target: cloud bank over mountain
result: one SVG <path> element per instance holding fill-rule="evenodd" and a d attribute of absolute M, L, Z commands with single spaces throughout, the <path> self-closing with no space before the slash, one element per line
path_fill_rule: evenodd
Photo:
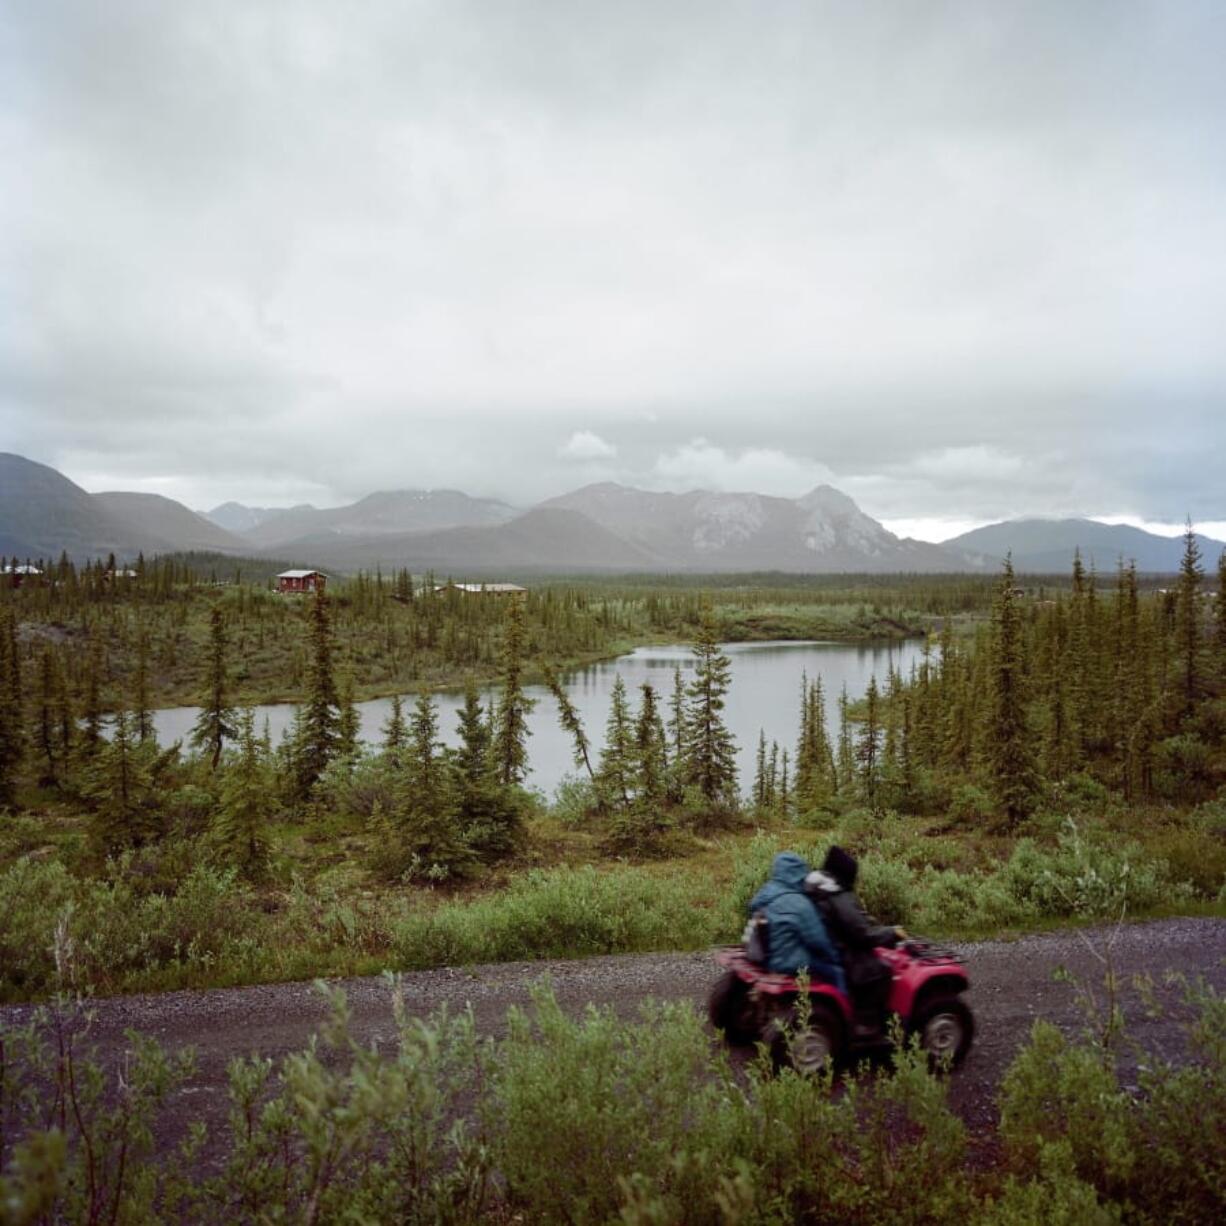
<path fill-rule="evenodd" d="M 760 489 L 790 497 L 830 480 L 878 518 L 993 519 L 1032 512 L 1226 520 L 1220 475 L 1226 466 L 1226 276 L 1226 9 L 1214 1 L 959 6 L 693 3 L 426 0 L 419 4 L 168 4 L 17 1 L 0 44 L 6 120 L 0 134 L 0 446 L 52 463 L 88 489 L 135 489 L 206 507 L 228 500 L 339 505 L 375 489 L 454 487 L 526 506 L 592 479 L 664 489 Z"/>

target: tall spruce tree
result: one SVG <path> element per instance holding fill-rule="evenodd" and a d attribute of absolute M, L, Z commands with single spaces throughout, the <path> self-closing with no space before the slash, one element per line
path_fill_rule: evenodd
<path fill-rule="evenodd" d="M 267 866 L 269 848 L 267 825 L 272 815 L 274 794 L 271 769 L 263 746 L 255 731 L 254 712 L 248 707 L 241 712 L 237 726 L 238 742 L 236 750 L 227 761 L 222 776 L 219 808 L 214 827 L 218 844 L 225 861 L 251 876 L 259 876 Z"/>
<path fill-rule="evenodd" d="M 604 799 L 613 807 L 628 808 L 633 796 L 635 764 L 634 759 L 634 738 L 625 683 L 619 673 L 614 680 L 604 743 L 597 773 L 597 781 Z"/>
<path fill-rule="evenodd" d="M 708 803 L 735 803 L 737 789 L 735 743 L 723 720 L 723 712 L 730 681 L 731 663 L 719 646 L 716 623 L 708 609 L 701 618 L 698 634 L 692 649 L 695 659 L 695 676 L 687 692 L 688 701 L 684 716 L 683 773 L 685 781 L 699 790 Z"/>
<path fill-rule="evenodd" d="M 138 633 L 136 666 L 132 694 L 135 734 L 140 742 L 150 741 L 154 734 L 154 724 L 151 706 L 148 671 L 149 659 L 149 635 L 142 625 Z"/>
<path fill-rule="evenodd" d="M 546 684 L 558 705 L 560 724 L 572 739 L 574 764 L 585 769 L 590 780 L 595 782 L 596 775 L 591 762 L 589 741 L 580 716 L 555 672 L 550 668 L 545 671 Z"/>
<path fill-rule="evenodd" d="M 407 729 L 404 717 L 402 697 L 394 695 L 391 700 L 391 707 L 389 716 L 382 729 L 382 750 L 395 766 L 399 764 L 400 756 L 407 742 Z"/>
<path fill-rule="evenodd" d="M 505 786 L 517 786 L 523 782 L 528 768 L 527 739 L 530 734 L 527 718 L 535 704 L 524 692 L 522 678 L 524 660 L 526 653 L 526 636 L 523 601 L 513 598 L 509 602 L 505 624 L 502 655 L 502 692 L 497 712 L 492 750 L 497 778 Z"/>
<path fill-rule="evenodd" d="M 1015 591 L 1015 579 L 1010 555 L 1006 558 L 992 614 L 991 675 L 991 721 L 988 740 L 988 750 L 996 796 L 1010 824 L 1015 826 L 1032 813 L 1038 798 L 1039 784 L 1027 721 L 1024 686 L 1022 624 Z"/>
<path fill-rule="evenodd" d="M 303 799 L 307 798 L 337 752 L 339 744 L 339 699 L 334 676 L 332 658 L 332 629 L 327 595 L 321 589 L 316 591 L 310 612 L 308 692 L 301 713 L 300 738 L 295 751 L 298 796 Z"/>
<path fill-rule="evenodd" d="M 23 754 L 24 726 L 20 687 L 19 659 L 17 655 L 15 616 L 11 610 L 0 608 L 0 808 L 13 804 L 16 794 L 18 774 Z"/>
<path fill-rule="evenodd" d="M 1226 690 L 1226 549 L 1219 555 L 1218 568 L 1218 588 L 1215 613 L 1215 625 L 1214 650 L 1219 686 Z"/>
<path fill-rule="evenodd" d="M 358 757 L 360 746 L 361 718 L 356 705 L 354 682 L 351 672 L 344 676 L 339 698 L 337 725 L 337 753 L 340 758 L 351 763 Z"/>
<path fill-rule="evenodd" d="M 850 701 L 845 683 L 838 700 L 839 726 L 836 772 L 836 786 L 839 793 L 849 795 L 854 791 L 856 769 L 850 715 Z"/>
<path fill-rule="evenodd" d="M 203 751 L 209 759 L 212 770 L 216 770 L 221 760 L 225 740 L 235 736 L 234 713 L 228 698 L 228 682 L 227 641 L 224 614 L 220 606 L 214 606 L 210 614 L 210 630 L 207 663 L 207 686 L 196 722 L 191 734 L 191 742 L 194 747 Z"/>
<path fill-rule="evenodd" d="M 663 797 L 667 765 L 665 731 L 659 714 L 656 692 L 648 682 L 640 687 L 641 701 L 635 728 L 634 741 L 637 798 L 640 804 L 657 805 Z"/>
<path fill-rule="evenodd" d="M 1203 578 L 1200 550 L 1190 518 L 1186 525 L 1178 584 L 1176 635 L 1179 658 L 1180 677 L 1184 712 L 1190 712 L 1196 701 L 1201 688 L 1200 650 L 1201 644 L 1199 591 Z"/>
<path fill-rule="evenodd" d="M 871 811 L 878 812 L 880 798 L 881 766 L 880 756 L 882 729 L 880 692 L 874 675 L 871 679 L 866 693 L 864 718 L 856 740 L 855 753 L 861 792 Z"/>
<path fill-rule="evenodd" d="M 431 695 L 424 691 L 418 697 L 409 722 L 409 745 L 396 804 L 395 821 L 401 846 L 401 866 L 410 876 L 427 878 L 444 878 L 458 873 L 472 857 L 456 818 L 448 771 L 437 732 L 437 712 Z"/>
<path fill-rule="evenodd" d="M 668 735 L 671 746 L 673 762 L 679 769 L 684 755 L 686 692 L 681 669 L 679 665 L 674 668 L 672 692 L 669 702 L 669 718 L 667 726 Z"/>

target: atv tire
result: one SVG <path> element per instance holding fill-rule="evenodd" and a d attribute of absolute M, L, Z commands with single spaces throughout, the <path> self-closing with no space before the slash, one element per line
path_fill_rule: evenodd
<path fill-rule="evenodd" d="M 747 1045 L 752 1043 L 760 1036 L 756 1007 L 750 997 L 750 985 L 730 970 L 712 988 L 708 1001 L 708 1015 L 713 1026 L 724 1033 L 727 1041 L 735 1045 Z"/>
<path fill-rule="evenodd" d="M 844 1020 L 833 1007 L 819 1000 L 812 1000 L 807 1023 L 802 1027 L 798 1009 L 794 1005 L 771 1024 L 770 1043 L 772 1057 L 776 1068 L 790 1067 L 803 1076 L 813 1076 L 838 1063 L 843 1055 L 845 1035 Z"/>
<path fill-rule="evenodd" d="M 920 1047 L 925 1051 L 934 1070 L 957 1067 L 962 1063 L 972 1044 L 974 1035 L 974 1019 L 971 1010 L 958 995 L 935 995 L 922 1003 L 912 1022 L 911 1030 L 918 1038 Z"/>

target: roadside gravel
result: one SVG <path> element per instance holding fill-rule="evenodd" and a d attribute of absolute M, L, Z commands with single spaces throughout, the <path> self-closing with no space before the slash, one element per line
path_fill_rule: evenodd
<path fill-rule="evenodd" d="M 960 946 L 972 984 L 969 1000 L 977 1016 L 977 1040 L 963 1068 L 951 1078 L 951 1103 L 976 1132 L 985 1130 L 994 1119 L 994 1097 L 1000 1078 L 1036 1019 L 1045 1018 L 1072 1032 L 1086 1023 L 1073 986 L 1055 979 L 1060 967 L 1101 994 L 1105 966 L 1100 958 L 1109 944 L 1116 971 L 1129 981 L 1135 975 L 1151 976 L 1167 1009 L 1160 1018 L 1147 1015 L 1130 981 L 1121 995 L 1131 1035 L 1145 1051 L 1177 1056 L 1183 1048 L 1178 987 L 1167 981 L 1172 974 L 1204 979 L 1219 991 L 1226 991 L 1226 919 L 1184 918 L 1123 926 L 1119 929 L 1068 930 Z M 197 1052 L 196 1073 L 177 1095 L 167 1117 L 167 1143 L 193 1120 L 202 1119 L 215 1139 L 226 1129 L 226 1066 L 233 1057 L 258 1053 L 275 1059 L 303 1046 L 326 1015 L 326 1005 L 314 985 L 299 983 L 107 998 L 95 1002 L 91 1038 L 104 1065 L 117 1065 L 128 1047 L 125 1030 L 139 1030 L 173 1049 L 190 1044 Z M 548 977 L 563 1008 L 576 1014 L 589 1004 L 606 1005 L 629 1017 L 646 999 L 689 1000 L 701 1007 L 717 973 L 708 952 L 487 965 L 406 973 L 400 979 L 408 1011 L 423 1016 L 445 1005 L 453 1012 L 470 1006 L 482 1033 L 501 1034 L 509 1007 L 529 1004 L 531 986 Z M 395 1032 L 387 983 L 379 977 L 338 981 L 348 996 L 354 1035 L 365 1043 L 393 1041 Z M 32 1006 L 0 1007 L 0 1021 L 17 1022 L 29 1016 Z"/>

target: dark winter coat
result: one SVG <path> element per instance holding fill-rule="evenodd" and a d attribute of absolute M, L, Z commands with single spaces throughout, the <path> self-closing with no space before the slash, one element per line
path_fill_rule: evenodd
<path fill-rule="evenodd" d="M 776 856 L 773 862 L 771 879 L 759 890 L 749 904 L 749 913 L 764 912 L 769 925 L 769 971 L 791 975 L 805 968 L 810 975 L 846 990 L 846 983 L 838 953 L 827 932 L 813 900 L 803 891 L 808 866 L 799 855 L 785 852 Z"/>
<path fill-rule="evenodd" d="M 848 979 L 852 987 L 878 979 L 890 972 L 873 952 L 878 947 L 893 947 L 897 942 L 897 931 L 891 927 L 874 925 L 863 909 L 855 893 L 828 873 L 818 870 L 807 875 L 804 887 L 821 914 L 828 932 L 840 951 Z"/>

